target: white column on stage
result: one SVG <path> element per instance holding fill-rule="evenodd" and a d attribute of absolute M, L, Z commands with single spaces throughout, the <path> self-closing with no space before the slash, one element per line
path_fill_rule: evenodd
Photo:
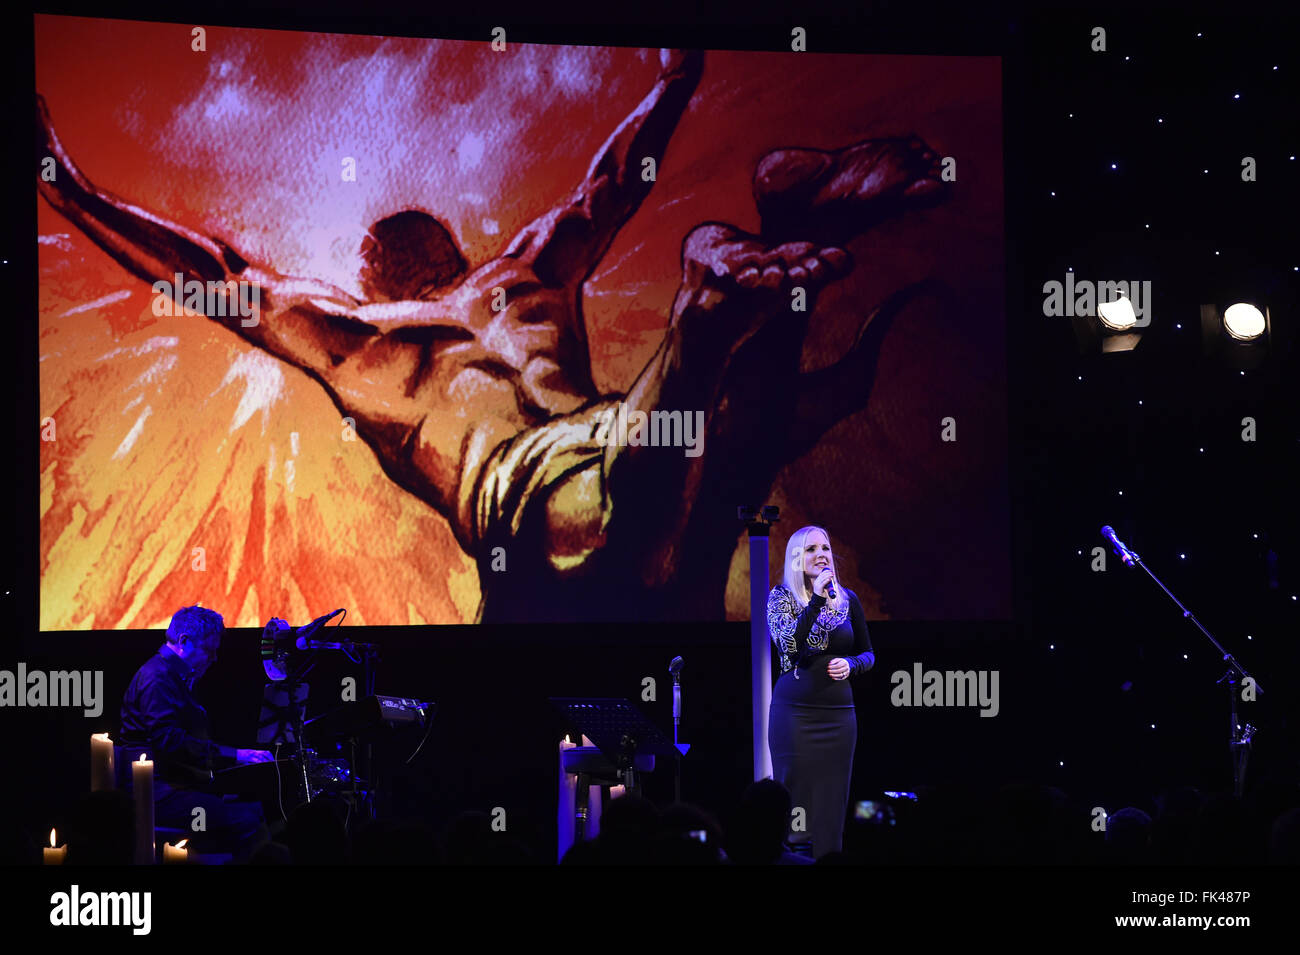
<path fill-rule="evenodd" d="M 751 668 L 751 685 L 753 712 L 753 768 L 755 780 L 771 777 L 773 772 L 768 742 L 769 707 L 771 698 L 771 644 L 766 622 L 766 607 L 769 588 L 769 535 L 756 533 L 757 528 L 751 525 L 749 540 L 750 568 Z"/>
<path fill-rule="evenodd" d="M 575 837 L 575 827 L 577 780 L 577 774 L 566 773 L 564 765 L 564 752 L 577 746 L 566 737 L 559 742 L 559 804 L 557 824 L 557 863 L 562 860 L 564 855 L 573 844 Z"/>

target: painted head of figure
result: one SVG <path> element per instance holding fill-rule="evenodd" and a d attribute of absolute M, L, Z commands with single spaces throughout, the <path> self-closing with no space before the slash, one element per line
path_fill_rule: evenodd
<path fill-rule="evenodd" d="M 438 290 L 451 284 L 466 272 L 467 265 L 449 231 L 433 216 L 419 210 L 405 210 L 373 223 L 361 245 L 363 264 L 361 278 L 363 292 L 372 301 L 404 301 L 428 298 Z"/>
<path fill-rule="evenodd" d="M 167 632 L 167 644 L 191 669 L 196 679 L 202 677 L 208 668 L 217 658 L 221 636 L 224 630 L 224 621 L 220 613 L 196 605 L 179 609 L 173 616 Z"/>
<path fill-rule="evenodd" d="M 791 536 L 786 552 L 784 584 L 792 592 L 802 605 L 806 605 L 813 594 L 813 583 L 824 570 L 829 569 L 838 577 L 828 534 L 823 528 L 810 525 L 799 529 Z M 842 606 L 845 600 L 843 587 L 836 589 L 836 600 L 827 602 L 833 607 Z"/>

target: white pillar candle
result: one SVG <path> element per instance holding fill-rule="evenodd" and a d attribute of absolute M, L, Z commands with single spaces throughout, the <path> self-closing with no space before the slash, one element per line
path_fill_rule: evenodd
<path fill-rule="evenodd" d="M 91 792 L 115 789 L 114 745 L 107 732 L 91 735 Z"/>
<path fill-rule="evenodd" d="M 135 864 L 140 865 L 151 865 L 156 863 L 155 848 L 154 786 L 154 764 L 142 753 L 139 759 L 131 764 L 136 823 L 137 830 Z"/>
<path fill-rule="evenodd" d="M 164 864 L 184 864 L 189 862 L 188 850 L 184 847 L 189 839 L 182 839 L 175 845 L 164 843 L 163 848 L 163 860 Z"/>

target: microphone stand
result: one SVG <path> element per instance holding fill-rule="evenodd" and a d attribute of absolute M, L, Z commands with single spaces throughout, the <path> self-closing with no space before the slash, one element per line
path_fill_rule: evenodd
<path fill-rule="evenodd" d="M 679 727 L 681 715 L 681 680 L 680 668 L 673 673 L 673 721 L 674 735 L 673 739 L 674 747 L 681 753 L 681 748 L 679 744 Z M 680 803 L 681 799 L 680 785 L 681 779 L 680 756 L 674 760 L 674 803 Z"/>
<path fill-rule="evenodd" d="M 1227 686 L 1230 699 L 1230 733 L 1229 748 L 1233 774 L 1234 796 L 1243 796 L 1247 762 L 1251 740 L 1257 728 L 1247 722 L 1244 727 L 1239 723 L 1237 710 L 1238 686 L 1248 679 L 1257 693 L 1263 694 L 1263 688 L 1199 621 L 1151 571 L 1136 552 L 1129 548 L 1116 547 L 1114 552 L 1132 566 L 1141 567 L 1180 610 L 1184 619 L 1189 619 L 1211 643 L 1219 653 L 1228 668 L 1215 684 Z"/>
<path fill-rule="evenodd" d="M 308 767 L 308 751 L 304 745 L 303 736 L 304 730 L 303 713 L 303 709 L 295 708 L 297 720 L 296 729 L 296 742 L 299 765 L 305 799 L 308 804 L 313 798 Z"/>
<path fill-rule="evenodd" d="M 300 708 L 293 702 L 299 688 L 303 686 L 302 679 L 315 664 L 315 652 L 310 652 L 288 676 L 285 684 L 288 688 L 290 703 L 294 705 L 295 726 L 294 731 L 295 737 L 294 742 L 304 802 L 309 804 L 313 799 L 308 763 L 309 759 L 309 751 L 304 742 L 306 698 Z"/>
<path fill-rule="evenodd" d="M 376 804 L 378 797 L 378 782 L 375 775 L 373 751 L 373 739 L 367 737 L 364 750 L 366 779 L 366 795 L 364 806 L 367 817 L 373 821 L 378 817 L 378 808 Z M 366 697 L 373 696 L 376 677 L 376 663 L 379 658 L 379 648 L 372 644 L 367 644 L 360 648 L 364 656 L 363 675 Z M 356 775 L 356 765 L 355 760 L 353 764 L 354 782 Z"/>

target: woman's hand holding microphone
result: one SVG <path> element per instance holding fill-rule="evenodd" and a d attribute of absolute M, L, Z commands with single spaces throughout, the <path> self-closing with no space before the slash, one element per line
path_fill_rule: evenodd
<path fill-rule="evenodd" d="M 828 567 L 822 570 L 813 582 L 813 593 L 830 600 L 828 590 L 832 588 L 834 575 L 833 570 Z M 845 658 L 837 657 L 829 661 L 827 671 L 829 676 L 834 680 L 845 680 L 849 675 L 852 668 Z"/>
<path fill-rule="evenodd" d="M 824 598 L 831 599 L 827 591 L 833 582 L 834 574 L 832 569 L 828 567 L 822 570 L 813 581 L 813 590 L 815 594 Z"/>

